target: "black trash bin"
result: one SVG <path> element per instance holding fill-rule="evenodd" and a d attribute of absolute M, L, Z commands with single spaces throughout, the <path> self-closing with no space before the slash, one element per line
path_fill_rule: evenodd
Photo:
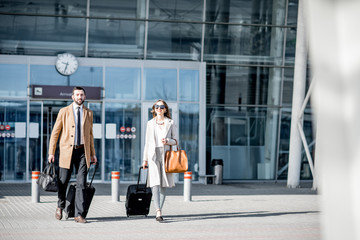
<path fill-rule="evenodd" d="M 223 160 L 221 159 L 213 159 L 212 161 L 212 165 L 214 168 L 215 180 L 215 184 L 222 184 L 223 178 Z"/>

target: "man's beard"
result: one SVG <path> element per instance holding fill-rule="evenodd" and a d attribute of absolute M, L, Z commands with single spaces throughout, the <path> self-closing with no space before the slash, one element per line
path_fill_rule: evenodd
<path fill-rule="evenodd" d="M 75 101 L 76 104 L 80 106 L 81 105 L 83 104 L 85 100 L 76 100 L 78 101 Z M 80 103 L 78 102 L 80 101 Z"/>

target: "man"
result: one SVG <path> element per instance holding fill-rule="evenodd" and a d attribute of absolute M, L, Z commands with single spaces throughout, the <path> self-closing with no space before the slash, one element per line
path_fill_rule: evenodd
<path fill-rule="evenodd" d="M 87 172 L 91 163 L 97 163 L 97 158 L 95 154 L 93 135 L 93 113 L 90 109 L 86 108 L 83 104 L 86 98 L 85 90 L 81 87 L 74 87 L 72 94 L 73 103 L 66 107 L 60 109 L 50 138 L 48 159 L 49 163 L 54 162 L 54 156 L 59 135 L 61 134 L 59 144 L 60 150 L 59 159 L 58 206 L 56 210 L 56 219 L 61 220 L 62 218 L 62 212 L 65 207 L 66 195 L 66 191 L 74 166 L 76 171 L 76 180 L 77 184 L 75 198 L 75 222 L 86 223 L 84 216 L 83 218 L 84 208 L 84 194 Z"/>

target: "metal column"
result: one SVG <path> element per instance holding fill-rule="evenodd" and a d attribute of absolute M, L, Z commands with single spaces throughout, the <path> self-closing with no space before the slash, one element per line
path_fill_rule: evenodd
<path fill-rule="evenodd" d="M 305 29 L 305 23 L 303 7 L 303 0 L 299 0 L 298 11 L 298 17 L 296 43 L 295 68 L 294 72 L 293 95 L 292 107 L 291 128 L 290 136 L 289 159 L 287 186 L 290 188 L 295 188 L 299 186 L 300 182 L 301 157 L 302 145 L 301 137 L 300 133 L 298 129 L 298 124 L 299 122 L 302 126 L 303 120 L 302 114 L 300 113 L 303 101 L 305 96 L 306 78 L 307 54 L 307 43 Z"/>

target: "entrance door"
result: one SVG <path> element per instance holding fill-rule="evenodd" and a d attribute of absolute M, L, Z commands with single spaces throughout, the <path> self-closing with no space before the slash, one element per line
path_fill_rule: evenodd
<path fill-rule="evenodd" d="M 43 158 L 42 167 L 46 166 L 48 157 L 48 153 L 50 137 L 60 109 L 69 105 L 73 102 L 71 101 L 43 101 L 43 123 L 42 139 L 43 137 L 42 160 Z M 99 169 L 101 169 L 101 154 L 102 156 L 101 140 L 102 136 L 101 135 L 101 112 L 102 104 L 99 102 L 87 102 L 83 103 L 93 111 L 93 126 L 94 144 L 99 165 Z M 55 160 L 56 166 L 58 166 L 59 148 L 59 141 L 58 141 L 55 154 Z M 96 171 L 95 179 L 101 180 L 101 171 Z M 92 175 L 92 173 L 88 175 Z"/>
<path fill-rule="evenodd" d="M 141 135 L 141 154 L 142 152 L 141 157 L 142 158 L 143 156 L 144 146 L 145 142 L 146 128 L 148 120 L 152 119 L 152 117 L 153 117 L 151 112 L 154 102 L 143 102 L 142 105 L 142 112 Z M 179 126 L 179 121 L 178 123 L 179 117 L 178 107 L 177 103 L 169 103 L 167 102 L 171 116 L 171 117 L 175 122 L 176 125 Z M 178 182 L 179 178 L 178 174 L 175 174 L 175 181 Z M 179 136 L 178 129 L 180 128 L 177 128 L 177 136 Z M 142 163 L 142 159 L 141 158 L 141 164 Z"/>
<path fill-rule="evenodd" d="M 44 101 L 43 104 L 43 130 L 42 134 L 43 142 L 43 167 L 46 166 L 48 157 L 48 153 L 50 137 L 59 112 L 61 108 L 65 107 L 71 104 L 71 101 Z M 59 146 L 57 142 L 57 146 L 55 156 L 55 162 L 56 166 L 58 166 Z"/>

